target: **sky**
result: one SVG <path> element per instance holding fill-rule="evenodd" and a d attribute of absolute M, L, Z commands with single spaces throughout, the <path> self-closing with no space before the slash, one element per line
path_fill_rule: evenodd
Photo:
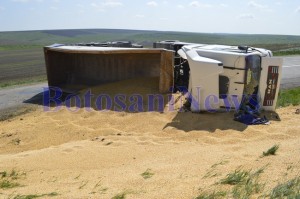
<path fill-rule="evenodd" d="M 165 0 L 155 1 L 157 0 L 0 0 L 0 31 L 42 30 L 59 29 L 77 29 L 98 28 L 121 29 L 151 30 L 193 32 L 212 33 L 228 33 L 261 34 L 300 35 L 300 0 L 291 0 L 287 1 L 279 0 L 261 0 L 259 1 L 243 0 Z"/>

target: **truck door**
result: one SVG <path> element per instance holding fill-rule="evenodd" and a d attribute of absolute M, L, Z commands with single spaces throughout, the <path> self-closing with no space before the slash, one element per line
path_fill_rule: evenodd
<path fill-rule="evenodd" d="M 282 58 L 270 57 L 263 57 L 262 60 L 262 68 L 260 82 L 259 88 L 259 92 L 261 100 L 261 105 L 264 110 L 271 111 L 275 111 L 280 85 L 282 73 L 282 68 L 283 62 Z"/>

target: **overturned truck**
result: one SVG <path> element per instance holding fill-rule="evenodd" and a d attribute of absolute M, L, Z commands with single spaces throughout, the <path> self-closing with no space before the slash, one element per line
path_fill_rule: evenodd
<path fill-rule="evenodd" d="M 174 51 L 174 80 L 176 88 L 187 87 L 191 97 L 191 110 L 195 111 L 225 108 L 239 108 L 229 101 L 242 102 L 243 105 L 253 106 L 258 105 L 262 109 L 268 111 L 274 111 L 276 107 L 282 72 L 282 58 L 273 57 L 272 52 L 266 49 L 243 46 L 210 45 L 204 44 L 194 44 L 175 41 L 163 41 L 154 43 L 154 47 L 164 47 Z"/>
<path fill-rule="evenodd" d="M 250 112 L 255 112 L 259 110 L 274 111 L 276 107 L 282 71 L 282 59 L 273 57 L 271 51 L 264 49 L 245 46 L 235 46 L 217 45 L 197 44 L 175 41 L 164 41 L 154 43 L 154 48 L 123 48 L 109 47 L 57 45 L 48 46 L 44 48 L 48 80 L 49 86 L 59 87 L 68 92 L 75 89 L 80 89 L 94 85 L 141 77 L 159 77 L 159 91 L 162 93 L 179 91 L 186 95 L 192 112 L 237 108 Z M 239 107 L 235 107 L 237 103 Z"/>

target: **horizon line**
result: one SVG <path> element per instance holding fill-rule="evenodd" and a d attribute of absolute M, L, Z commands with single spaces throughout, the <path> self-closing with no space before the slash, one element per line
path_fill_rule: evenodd
<path fill-rule="evenodd" d="M 286 34 L 275 34 L 257 33 L 234 33 L 216 32 L 191 32 L 167 30 L 154 30 L 136 29 L 131 29 L 113 28 L 66 28 L 58 29 L 37 29 L 19 30 L 8 30 L 0 31 L 0 33 L 20 32 L 28 32 L 47 31 L 62 31 L 71 30 L 69 31 L 76 30 L 113 30 L 118 31 L 122 30 L 131 31 L 138 31 L 153 32 L 180 33 L 199 34 L 212 34 L 231 35 L 261 35 L 280 36 L 296 36 L 296 37 L 300 36 L 300 35 Z"/>

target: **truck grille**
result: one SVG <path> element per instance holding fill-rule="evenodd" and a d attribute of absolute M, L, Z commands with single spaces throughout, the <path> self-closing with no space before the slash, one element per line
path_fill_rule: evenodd
<path fill-rule="evenodd" d="M 279 66 L 269 66 L 268 71 L 267 83 L 267 87 L 265 92 L 264 103 L 263 101 L 263 106 L 272 106 L 274 105 L 274 101 L 276 94 L 278 82 L 279 72 Z"/>

